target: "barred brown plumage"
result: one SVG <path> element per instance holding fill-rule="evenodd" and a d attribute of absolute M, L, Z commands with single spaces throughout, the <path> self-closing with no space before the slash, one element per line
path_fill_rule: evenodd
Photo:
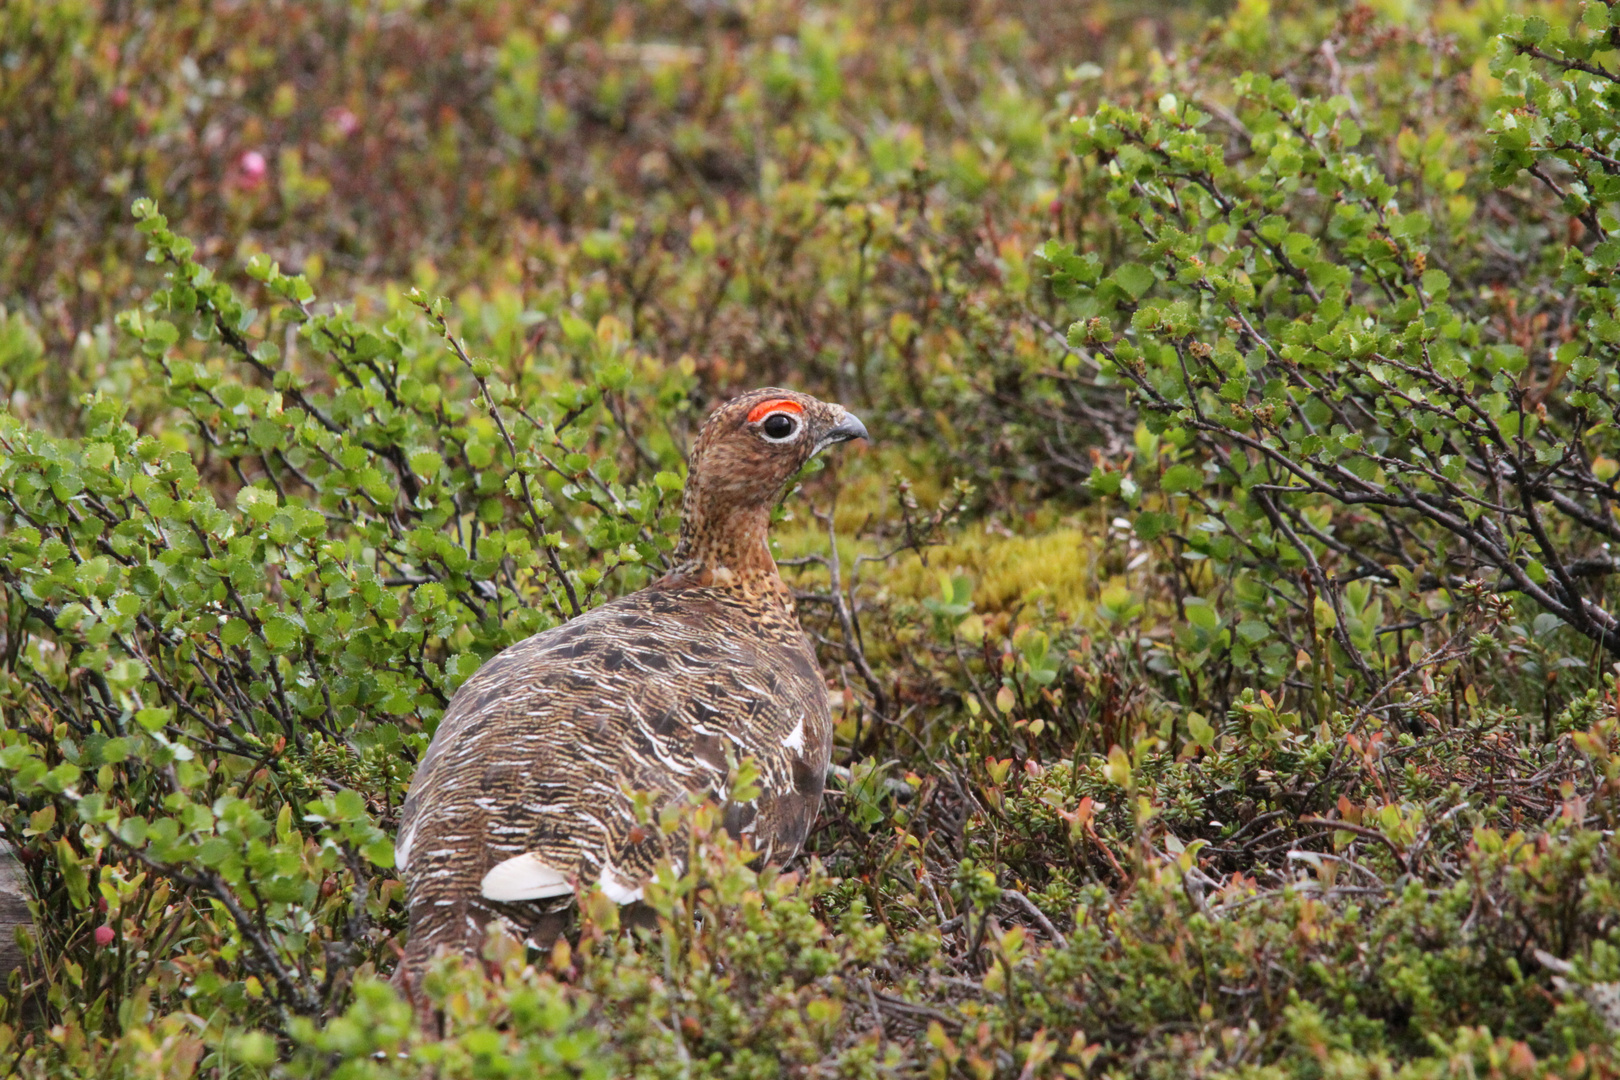
<path fill-rule="evenodd" d="M 726 798 L 731 764 L 752 756 L 760 769 L 761 795 L 748 804 L 724 806 L 725 826 L 779 861 L 797 852 L 818 810 L 831 748 L 831 722 L 824 680 L 768 547 L 769 511 L 797 471 L 823 447 L 867 435 L 861 423 L 838 406 L 787 390 L 766 387 L 720 406 L 703 425 L 691 455 L 674 570 L 652 584 L 508 648 L 487 662 L 457 691 L 417 771 L 404 807 L 396 851 L 408 887 L 409 937 L 400 976 L 409 981 L 438 950 L 475 951 L 491 919 L 508 919 L 522 935 L 542 924 L 546 908 L 591 885 L 621 904 L 635 902 L 659 859 L 680 851 L 655 829 L 638 828 L 631 792 L 648 792 L 655 807 L 699 793 Z"/>

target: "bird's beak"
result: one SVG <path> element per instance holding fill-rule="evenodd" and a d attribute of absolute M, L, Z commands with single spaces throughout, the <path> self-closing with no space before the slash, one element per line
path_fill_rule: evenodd
<path fill-rule="evenodd" d="M 845 410 L 839 409 L 839 421 L 825 433 L 821 441 L 821 447 L 852 440 L 857 438 L 870 441 L 867 430 L 860 420 Z"/>

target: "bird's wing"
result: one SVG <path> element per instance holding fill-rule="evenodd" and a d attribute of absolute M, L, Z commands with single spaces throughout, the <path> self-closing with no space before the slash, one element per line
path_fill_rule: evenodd
<path fill-rule="evenodd" d="M 763 796 L 749 805 L 727 807 L 727 825 L 774 850 L 796 851 L 819 803 L 830 735 L 824 686 L 805 642 L 760 633 L 723 598 L 694 590 L 679 596 L 653 592 L 636 593 L 514 646 L 493 659 L 458 691 L 420 767 L 404 811 L 397 852 L 414 885 L 475 888 L 487 899 L 508 902 L 565 895 L 576 882 L 598 885 L 620 903 L 640 898 L 640 886 L 659 859 L 684 847 L 643 819 L 694 793 L 724 799 L 734 763 L 752 756 L 760 765 Z M 631 792 L 644 793 L 641 817 Z"/>

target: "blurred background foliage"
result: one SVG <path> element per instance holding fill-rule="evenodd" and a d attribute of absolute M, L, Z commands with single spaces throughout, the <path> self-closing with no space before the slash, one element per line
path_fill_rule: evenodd
<path fill-rule="evenodd" d="M 1609 3 L 942 3 L 10 2 L 0 9 L 0 711 L 0 822 L 34 889 L 37 931 L 0 1011 L 0 1060 L 18 1076 L 1612 1076 L 1620 1067 L 1614 560 L 1620 322 L 1620 9 Z M 863 416 L 876 441 L 808 476 L 777 522 L 778 553 L 830 680 L 839 732 L 832 789 L 806 855 L 785 873 L 750 865 L 698 807 L 693 870 L 651 889 L 660 931 L 631 937 L 589 896 L 575 934 L 543 957 L 496 938 L 483 964 L 445 966 L 426 988 L 451 1019 L 438 1039 L 385 984 L 404 924 L 389 838 L 412 765 L 454 689 L 497 649 L 655 577 L 672 542 L 686 447 L 706 410 L 735 391 L 774 382 L 822 394 Z"/>

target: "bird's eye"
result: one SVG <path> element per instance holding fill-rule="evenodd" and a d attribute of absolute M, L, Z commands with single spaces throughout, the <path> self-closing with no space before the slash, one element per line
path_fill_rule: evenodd
<path fill-rule="evenodd" d="M 784 413 L 775 413 L 765 418 L 761 425 L 760 429 L 765 438 L 774 442 L 783 442 L 791 438 L 798 432 L 799 426 L 798 420 Z"/>

